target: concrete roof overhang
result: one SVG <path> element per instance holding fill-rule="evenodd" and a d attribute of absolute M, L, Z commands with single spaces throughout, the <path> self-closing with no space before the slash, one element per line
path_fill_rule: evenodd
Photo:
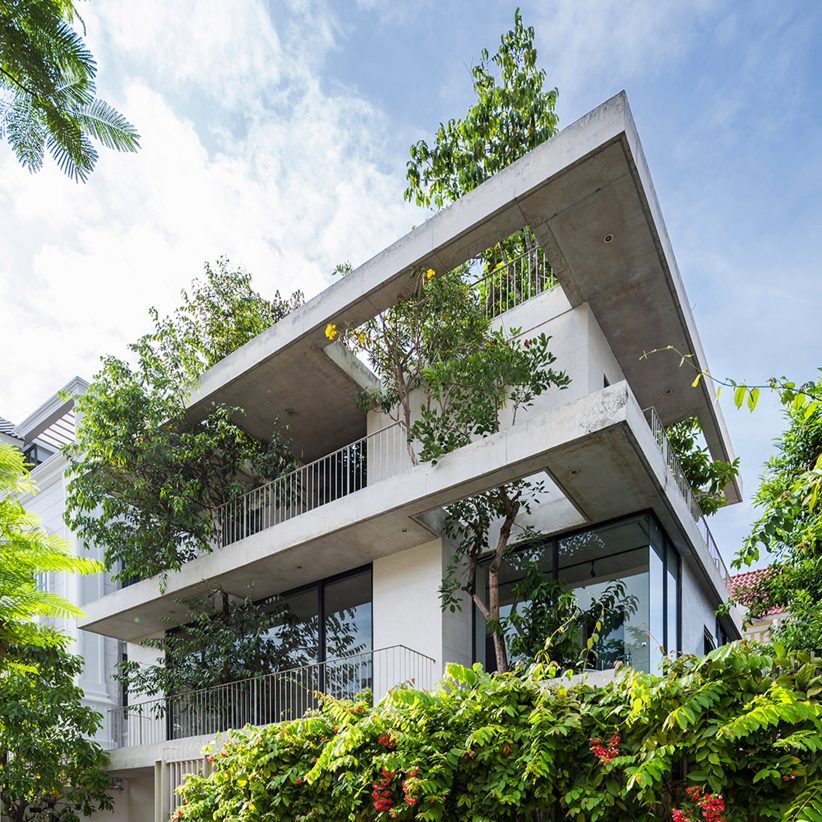
<path fill-rule="evenodd" d="M 661 455 L 637 401 L 624 381 L 521 422 L 513 427 L 451 453 L 435 465 L 425 463 L 193 561 L 169 576 L 164 590 L 157 579 L 144 580 L 87 605 L 81 628 L 133 642 L 173 627 L 186 614 L 180 600 L 205 596 L 217 586 L 237 595 L 261 597 L 277 593 L 431 540 L 431 513 L 439 507 L 515 478 L 547 471 L 586 520 L 595 524 L 634 511 L 653 509 L 682 554 L 713 592 L 717 603 L 729 593 L 708 555 L 703 539 Z"/>
<path fill-rule="evenodd" d="M 296 443 L 314 447 L 308 457 L 331 450 L 362 434 L 363 419 L 354 401 L 358 382 L 344 369 L 335 369 L 324 352 L 329 346 L 324 334 L 327 322 L 353 328 L 394 304 L 410 288 L 410 272 L 421 265 L 447 271 L 528 223 L 548 253 L 560 284 L 573 305 L 588 302 L 642 407 L 654 406 L 665 425 L 694 414 L 700 419 L 712 456 L 729 461 L 734 456 L 721 412 L 704 380 L 692 389 L 693 373 L 663 354 L 639 360 L 645 350 L 670 345 L 693 356 L 696 367 L 707 370 L 707 364 L 625 93 L 619 93 L 409 233 L 206 372 L 190 398 L 190 412 L 195 418 L 216 402 L 247 408 L 247 425 L 252 432 L 267 438 L 276 417 L 297 412 L 288 419 Z M 725 490 L 730 501 L 739 501 L 741 488 L 737 483 Z M 317 398 L 332 414 L 316 414 Z"/>

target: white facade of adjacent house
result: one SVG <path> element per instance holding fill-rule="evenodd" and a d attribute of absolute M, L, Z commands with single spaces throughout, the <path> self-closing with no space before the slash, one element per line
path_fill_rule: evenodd
<path fill-rule="evenodd" d="M 92 546 L 85 546 L 63 522 L 66 497 L 66 459 L 59 450 L 63 445 L 74 441 L 75 427 L 74 397 L 85 392 L 88 383 L 76 377 L 19 424 L 7 424 L 1 428 L 3 440 L 18 447 L 25 454 L 37 491 L 20 496 L 20 501 L 24 508 L 37 516 L 43 527 L 65 539 L 76 555 L 100 559 L 99 552 Z M 104 719 L 96 739 L 108 748 L 114 743 L 111 732 L 111 710 L 121 705 L 120 687 L 112 677 L 123 646 L 118 640 L 80 629 L 74 618 L 48 619 L 49 624 L 69 637 L 69 650 L 83 658 L 84 666 L 77 683 L 84 690 L 84 703 L 98 711 Z M 41 575 L 37 582 L 42 588 L 57 594 L 82 608 L 89 602 L 97 600 L 114 590 L 115 586 L 106 574 L 83 576 L 50 571 Z"/>
<path fill-rule="evenodd" d="M 85 603 L 84 631 L 132 644 L 157 635 L 185 613 L 181 602 L 220 589 L 287 608 L 291 622 L 272 626 L 273 631 L 297 631 L 300 665 L 211 693 L 178 695 L 112 712 L 111 774 L 122 781 L 115 818 L 128 820 L 164 819 L 175 804 L 174 789 L 186 771 L 204 767 L 199 747 L 227 727 L 301 714 L 317 689 L 347 693 L 354 684 L 370 686 L 377 696 L 397 681 L 431 684 L 449 661 L 492 663 L 484 621 L 467 600 L 456 614 L 442 609 L 438 589 L 455 548 L 441 533 L 443 506 L 509 480 L 531 476 L 545 484 L 531 516 L 519 519 L 515 533 L 540 532 L 527 546 L 545 573 L 563 580 L 582 597 L 595 596 L 612 579 L 621 579 L 640 605 L 614 638 L 617 658 L 653 670 L 665 652 L 703 653 L 707 634 L 716 645 L 739 635 L 738 613 L 716 620 L 715 609 L 728 595 L 728 572 L 664 436 L 664 426 L 697 415 L 714 459 L 734 458 L 721 411 L 705 384 L 692 388 L 693 375 L 662 354 L 642 360 L 643 351 L 667 345 L 692 353 L 698 367 L 708 368 L 627 101 L 619 94 L 420 226 L 209 370 L 189 399 L 193 418 L 219 402 L 246 409 L 241 424 L 256 436 L 267 438 L 278 419 L 286 419 L 302 467 L 222 510 L 220 547 L 160 579 L 143 580 Z M 548 333 L 557 363 L 572 379 L 566 391 L 550 390 L 514 420 L 505 417 L 499 432 L 458 449 L 434 465 L 413 460 L 402 424 L 358 407 L 357 394 L 376 379 L 359 359 L 324 334 L 328 324 L 353 328 L 395 304 L 409 289 L 411 272 L 429 267 L 441 273 L 470 259 L 526 224 L 532 229 L 554 273 L 543 278 L 536 257 L 515 263 L 528 266 L 529 287 L 495 310 L 495 322 L 528 337 Z M 504 570 L 504 597 L 508 603 L 522 566 L 515 553 Z M 725 490 L 729 502 L 739 502 L 741 489 L 735 482 Z M 498 276 L 518 278 L 512 267 Z"/>

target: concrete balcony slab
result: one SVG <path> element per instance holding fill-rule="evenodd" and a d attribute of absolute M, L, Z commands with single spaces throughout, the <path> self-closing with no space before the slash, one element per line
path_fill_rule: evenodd
<path fill-rule="evenodd" d="M 514 479 L 547 472 L 588 523 L 600 522 L 630 511 L 653 509 L 682 554 L 698 570 L 719 600 L 727 593 L 688 508 L 666 466 L 641 409 L 625 381 L 539 414 L 528 417 L 510 428 L 451 453 L 436 465 L 422 464 L 187 563 L 180 571 L 169 574 L 164 587 L 158 578 L 142 581 L 87 605 L 81 628 L 134 642 L 175 626 L 186 612 L 180 600 L 205 595 L 218 586 L 233 594 L 263 598 L 429 541 L 441 506 Z M 567 523 L 557 523 L 557 530 L 567 527 Z"/>

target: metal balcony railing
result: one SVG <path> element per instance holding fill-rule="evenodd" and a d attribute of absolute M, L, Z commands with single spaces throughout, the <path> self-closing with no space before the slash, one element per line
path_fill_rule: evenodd
<path fill-rule="evenodd" d="M 472 285 L 483 302 L 488 317 L 493 318 L 533 298 L 554 288 L 558 283 L 551 271 L 550 265 L 541 248 L 536 245 L 533 249 L 500 265 L 494 270 L 478 278 Z"/>
<path fill-rule="evenodd" d="M 218 512 L 217 529 L 221 546 L 233 543 L 359 490 L 411 467 L 408 433 L 403 422 L 396 422 L 314 461 L 298 468 L 223 505 Z"/>
<path fill-rule="evenodd" d="M 645 415 L 660 451 L 668 467 L 681 494 L 685 500 L 696 523 L 706 543 L 709 555 L 725 584 L 728 585 L 730 574 L 712 535 L 706 519 L 687 479 L 655 409 L 651 407 L 644 411 Z"/>
<path fill-rule="evenodd" d="M 109 711 L 112 747 L 117 748 L 154 744 L 190 737 L 214 734 L 248 725 L 263 725 L 296 719 L 319 706 L 319 693 L 350 700 L 368 688 L 377 700 L 391 688 L 405 683 L 424 690 L 432 688 L 435 681 L 435 660 L 405 646 L 395 646 L 311 664 L 214 687 L 146 701 Z"/>

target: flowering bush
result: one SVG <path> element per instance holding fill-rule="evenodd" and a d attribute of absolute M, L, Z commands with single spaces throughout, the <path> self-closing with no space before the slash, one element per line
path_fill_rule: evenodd
<path fill-rule="evenodd" d="M 803 654 L 785 655 L 782 650 L 738 643 L 718 649 L 702 659 L 687 656 L 670 663 L 662 676 L 623 670 L 612 683 L 598 689 L 556 676 L 556 668 L 536 666 L 513 674 L 491 674 L 451 665 L 438 691 L 430 693 L 400 686 L 372 707 L 366 699 L 353 704 L 325 697 L 319 711 L 294 722 L 231 732 L 222 747 L 214 745 L 212 774 L 189 777 L 182 789 L 182 820 L 328 820 L 493 820 L 499 822 L 558 819 L 576 822 L 659 820 L 670 822 L 751 822 L 770 819 L 822 820 L 822 714 L 817 697 L 822 690 L 822 661 Z"/>
<path fill-rule="evenodd" d="M 672 814 L 672 822 L 728 822 L 724 814 L 725 808 L 725 803 L 722 795 L 716 795 L 705 792 L 696 784 L 685 789 L 685 793 L 688 798 L 685 809 L 673 809 Z"/>

